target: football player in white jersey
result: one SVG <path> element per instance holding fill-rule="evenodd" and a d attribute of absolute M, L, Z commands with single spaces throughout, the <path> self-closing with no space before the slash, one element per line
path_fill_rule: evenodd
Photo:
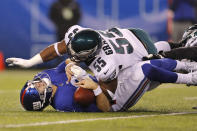
<path fill-rule="evenodd" d="M 112 28 L 108 30 L 104 31 L 99 31 L 87 28 L 83 28 L 77 25 L 71 27 L 65 35 L 65 39 L 63 41 L 54 44 L 45 49 L 35 56 L 29 60 L 26 60 L 18 58 L 8 58 L 7 61 L 11 65 L 18 65 L 27 68 L 40 63 L 51 60 L 58 56 L 60 56 L 68 52 L 71 56 L 71 60 L 77 62 L 84 61 L 89 67 L 97 78 L 97 79 L 105 82 L 110 81 L 116 78 L 120 70 L 124 69 L 136 63 L 141 61 L 142 57 L 148 55 L 149 48 L 150 44 L 156 51 L 156 49 L 147 36 L 140 32 L 143 35 L 147 37 L 138 38 L 138 32 L 133 30 L 116 28 Z M 149 52 L 152 53 L 154 52 Z M 69 74 L 68 77 L 69 79 Z"/>
<path fill-rule="evenodd" d="M 104 108 L 103 111 L 126 111 L 134 105 L 135 105 L 138 100 L 142 97 L 145 92 L 153 89 L 157 87 L 162 83 L 170 83 L 189 84 L 196 85 L 197 83 L 197 72 L 196 72 L 185 74 L 177 73 L 173 71 L 175 71 L 184 70 L 188 72 L 192 71 L 191 70 L 195 71 L 197 70 L 196 65 L 197 63 L 183 62 L 165 58 L 166 59 L 161 59 L 146 61 L 139 62 L 135 64 L 134 65 L 122 70 L 119 74 L 117 78 L 116 84 L 113 86 L 117 86 L 117 88 L 114 92 L 112 89 L 110 93 L 111 98 L 113 101 L 108 103 L 111 103 L 111 105 L 107 104 L 104 105 L 108 106 Z M 94 89 L 99 85 L 91 80 L 92 79 L 85 79 L 76 84 L 77 86 L 89 89 Z M 105 101 L 109 99 L 103 99 L 103 103 L 107 103 L 107 102 Z"/>

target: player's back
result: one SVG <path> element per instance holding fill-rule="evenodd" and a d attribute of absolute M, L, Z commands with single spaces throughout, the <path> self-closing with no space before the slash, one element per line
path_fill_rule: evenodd
<path fill-rule="evenodd" d="M 95 31 L 99 33 L 102 39 L 102 46 L 101 50 L 94 61 L 87 65 L 89 66 L 89 67 L 97 78 L 98 80 L 107 81 L 116 78 L 120 70 L 122 70 L 128 67 L 133 65 L 141 60 L 143 56 L 147 56 L 148 54 L 147 50 L 144 45 L 139 39 L 136 35 L 136 34 L 131 31 L 127 29 L 113 28 L 110 29 L 105 31 L 95 30 Z M 73 25 L 68 31 L 65 35 L 65 42 L 68 43 L 73 38 L 76 33 L 85 30 L 91 30 L 93 29 L 85 28 L 77 25 Z"/>
<path fill-rule="evenodd" d="M 146 49 L 142 43 L 130 30 L 126 29 L 114 28 L 112 28 L 106 31 L 97 31 L 100 35 L 102 38 L 102 44 L 103 44 L 100 52 L 97 56 L 97 57 L 89 66 L 89 67 L 93 72 L 97 78 L 103 81 L 108 81 L 113 79 L 117 77 L 119 71 L 131 66 L 141 61 L 142 57 L 148 55 L 148 53 Z"/>

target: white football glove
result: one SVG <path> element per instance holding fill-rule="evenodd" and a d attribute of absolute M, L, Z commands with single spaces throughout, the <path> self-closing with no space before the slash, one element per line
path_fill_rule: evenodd
<path fill-rule="evenodd" d="M 16 58 L 12 57 L 13 58 L 7 58 L 6 61 L 8 64 L 8 66 L 16 66 L 14 65 L 19 66 L 23 68 L 29 68 L 35 65 L 43 63 L 43 61 L 40 55 L 41 54 L 38 54 L 36 55 L 30 59 L 29 60 L 20 58 Z"/>
<path fill-rule="evenodd" d="M 8 64 L 8 66 L 19 66 L 23 68 L 28 68 L 32 66 L 29 61 L 31 60 L 28 60 L 20 58 L 15 58 L 11 57 L 13 58 L 7 58 L 6 61 Z"/>
<path fill-rule="evenodd" d="M 85 79 L 88 75 L 87 72 L 80 67 L 75 65 L 74 64 L 71 68 L 72 73 L 73 71 L 74 77 L 75 77 L 79 80 Z"/>
<path fill-rule="evenodd" d="M 71 81 L 70 81 L 72 85 L 76 86 L 75 83 L 80 81 L 88 77 L 88 76 L 87 72 L 80 67 L 75 65 L 72 65 L 71 70 L 73 72 L 73 76 L 71 77 Z"/>
<path fill-rule="evenodd" d="M 197 46 L 197 37 L 192 37 L 194 38 L 190 38 L 186 43 L 185 47 L 190 47 Z"/>

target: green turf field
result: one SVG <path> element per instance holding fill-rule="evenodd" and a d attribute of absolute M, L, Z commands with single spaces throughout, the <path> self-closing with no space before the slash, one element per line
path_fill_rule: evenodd
<path fill-rule="evenodd" d="M 184 85 L 168 84 L 164 84 L 158 88 L 150 92 L 147 92 L 138 103 L 127 112 L 105 113 L 71 113 L 57 112 L 51 108 L 47 108 L 42 112 L 30 112 L 24 111 L 20 105 L 19 98 L 19 94 L 20 90 L 27 79 L 31 79 L 38 71 L 32 71 L 24 70 L 22 71 L 11 70 L 0 72 L 0 130 L 29 130 L 53 130 L 60 131 L 58 130 L 67 131 L 139 131 L 143 130 L 148 131 L 197 131 L 197 110 L 192 109 L 193 106 L 197 106 L 197 87 L 188 87 Z"/>

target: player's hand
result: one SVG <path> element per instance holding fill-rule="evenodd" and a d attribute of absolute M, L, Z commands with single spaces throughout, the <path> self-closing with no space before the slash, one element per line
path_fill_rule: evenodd
<path fill-rule="evenodd" d="M 75 64 L 71 64 L 71 63 L 67 65 L 65 69 L 66 75 L 68 79 L 66 83 L 69 83 L 70 82 L 73 75 L 74 75 L 72 71 L 71 72 L 71 67 Z"/>
<path fill-rule="evenodd" d="M 80 81 L 81 80 L 86 78 L 87 76 L 88 78 L 88 75 L 86 71 L 80 67 L 76 65 L 72 65 L 74 66 L 71 66 L 71 70 L 73 74 L 73 75 L 76 79 Z"/>
<path fill-rule="evenodd" d="M 6 63 L 8 63 L 8 66 L 19 66 L 23 68 L 28 68 L 32 66 L 29 61 L 29 60 L 24 59 L 20 58 L 15 58 L 11 57 L 13 58 L 8 58 L 6 59 Z"/>
<path fill-rule="evenodd" d="M 84 88 L 89 89 L 95 90 L 98 86 L 99 85 L 90 78 L 88 77 L 74 84 L 76 85 L 76 86 Z"/>
<path fill-rule="evenodd" d="M 185 47 L 190 47 L 197 46 L 197 36 L 192 38 L 191 38 L 186 42 Z"/>

